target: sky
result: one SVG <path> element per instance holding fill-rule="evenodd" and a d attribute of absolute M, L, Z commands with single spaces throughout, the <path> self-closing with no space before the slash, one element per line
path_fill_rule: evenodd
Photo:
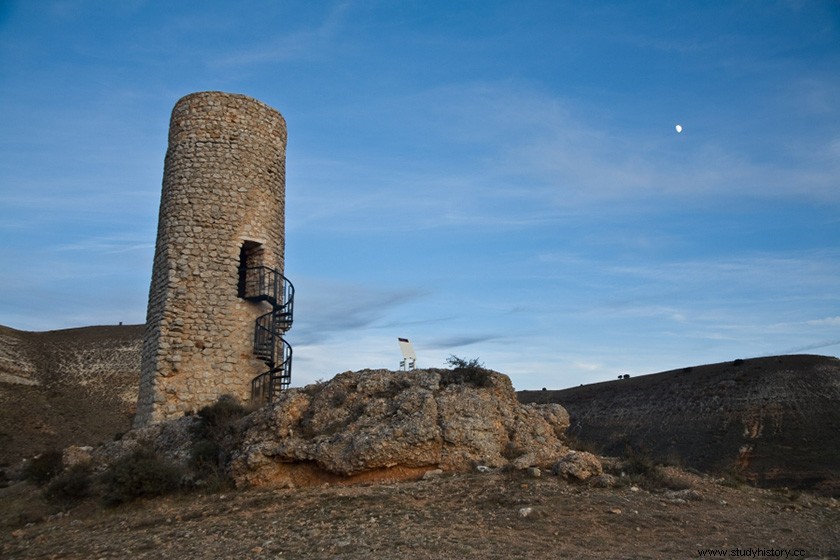
<path fill-rule="evenodd" d="M 170 110 L 179 98 L 194 91 L 218 90 L 252 96 L 281 111 L 288 123 L 285 273 L 296 287 L 295 323 L 287 338 L 294 348 L 293 387 L 350 370 L 399 367 L 398 336 L 412 340 L 420 367 L 443 367 L 453 354 L 508 374 L 517 389 L 560 388 L 702 364 L 785 353 L 840 355 L 840 4 L 837 0 L 696 2 L 380 0 L 314 1 L 0 0 L 0 325 L 34 331 L 145 321 Z"/>

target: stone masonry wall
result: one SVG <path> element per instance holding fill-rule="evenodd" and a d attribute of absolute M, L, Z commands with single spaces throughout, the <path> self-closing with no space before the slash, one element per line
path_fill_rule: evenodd
<path fill-rule="evenodd" d="M 253 335 L 255 318 L 271 309 L 268 304 L 249 303 L 239 297 L 239 266 L 243 245 L 252 249 L 249 264 L 259 263 L 283 272 L 286 126 L 281 113 L 247 96 L 215 92 L 189 94 L 177 102 L 172 112 L 162 188 L 158 230 L 143 350 L 136 427 L 179 416 L 211 403 L 224 393 L 248 399 L 251 379 L 266 370 L 266 365 L 253 357 Z"/>

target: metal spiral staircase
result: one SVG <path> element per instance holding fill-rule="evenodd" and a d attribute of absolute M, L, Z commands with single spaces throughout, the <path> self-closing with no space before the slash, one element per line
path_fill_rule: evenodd
<path fill-rule="evenodd" d="M 293 319 L 294 295 L 294 286 L 285 276 L 276 270 L 265 266 L 246 268 L 244 291 L 244 299 L 255 302 L 268 302 L 273 309 L 256 319 L 254 337 L 254 354 L 268 366 L 268 370 L 254 378 L 251 385 L 251 397 L 254 402 L 271 402 L 284 389 L 288 388 L 291 380 L 292 356 L 292 348 L 282 337 L 291 327 Z"/>

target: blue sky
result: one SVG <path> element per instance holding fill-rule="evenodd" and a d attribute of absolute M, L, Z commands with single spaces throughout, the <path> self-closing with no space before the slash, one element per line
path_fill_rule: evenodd
<path fill-rule="evenodd" d="M 297 288 L 296 324 L 287 337 L 295 349 L 294 386 L 363 367 L 398 367 L 398 336 L 413 340 L 421 367 L 442 367 L 451 353 L 509 374 L 518 389 L 569 386 L 692 365 L 780 353 L 840 354 L 840 1 L 741 2 L 381 1 L 0 1 L 0 324 L 28 331 L 144 321 L 169 116 L 177 99 L 194 91 L 219 90 L 250 95 L 280 110 L 288 122 L 286 272 Z"/>

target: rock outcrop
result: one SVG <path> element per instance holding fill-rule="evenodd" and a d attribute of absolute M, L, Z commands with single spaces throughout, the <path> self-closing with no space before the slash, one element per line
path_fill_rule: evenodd
<path fill-rule="evenodd" d="M 495 468 L 508 466 L 523 469 L 535 466 L 550 467 L 569 451 L 562 438 L 568 423 L 568 415 L 560 405 L 520 405 L 508 376 L 484 370 L 466 378 L 452 370 L 417 370 L 406 372 L 383 370 L 364 370 L 340 374 L 329 382 L 286 391 L 271 405 L 255 412 L 243 420 L 240 439 L 232 455 L 231 474 L 238 485 L 293 485 L 322 480 L 351 481 L 357 480 L 418 478 L 430 470 L 457 471 L 471 470 L 480 465 Z"/>
<path fill-rule="evenodd" d="M 588 452 L 579 452 L 571 451 L 559 460 L 554 466 L 552 470 L 554 474 L 568 478 L 573 478 L 582 481 L 601 475 L 604 471 L 600 460 L 594 455 Z"/>

